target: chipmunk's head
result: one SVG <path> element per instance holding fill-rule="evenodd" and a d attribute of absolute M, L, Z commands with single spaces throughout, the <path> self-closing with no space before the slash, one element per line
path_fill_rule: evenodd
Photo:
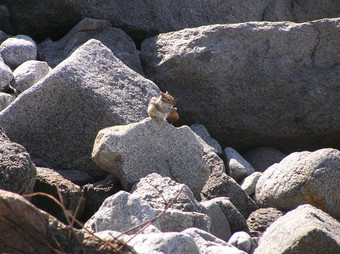
<path fill-rule="evenodd" d="M 173 106 L 175 105 L 175 101 L 174 97 L 169 94 L 167 90 L 166 93 L 161 92 L 161 98 L 162 102 L 164 102 Z"/>

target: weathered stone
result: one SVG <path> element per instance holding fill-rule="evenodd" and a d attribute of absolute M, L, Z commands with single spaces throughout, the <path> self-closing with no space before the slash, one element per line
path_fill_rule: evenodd
<path fill-rule="evenodd" d="M 154 209 L 145 201 L 124 191 L 120 191 L 112 196 L 108 197 L 103 203 L 97 212 L 85 223 L 84 227 L 93 232 L 97 232 L 107 230 L 113 230 L 123 232 L 143 223 L 145 223 L 155 218 L 156 216 Z M 155 233 L 159 232 L 159 224 L 156 220 L 153 224 L 146 228 L 142 233 Z M 127 234 L 133 234 L 139 231 L 143 227 L 139 227 L 127 232 Z"/>
<path fill-rule="evenodd" d="M 229 175 L 238 182 L 242 180 L 246 177 L 250 175 L 255 171 L 251 164 L 248 162 L 236 151 L 232 148 L 228 147 L 223 150 L 226 162 Z"/>
<path fill-rule="evenodd" d="M 236 232 L 232 235 L 228 241 L 228 244 L 230 244 L 247 253 L 251 253 L 250 252 L 252 249 L 252 241 L 250 236 L 248 233 L 241 231 L 240 232 Z"/>
<path fill-rule="evenodd" d="M 119 239 L 128 242 L 128 246 L 132 247 L 136 253 L 141 254 L 169 254 L 167 253 L 176 254 L 182 254 L 186 253 L 195 254 L 200 254 L 202 253 L 198 248 L 193 238 L 187 234 L 183 233 L 173 232 L 162 233 L 144 234 L 139 234 L 133 237 L 128 235 L 125 235 L 119 232 L 115 231 L 108 230 L 95 233 L 95 235 L 105 241 L 109 241 L 119 236 Z"/>
<path fill-rule="evenodd" d="M 211 172 L 216 172 L 225 173 L 226 171 L 224 163 L 222 159 L 214 152 L 208 152 L 204 151 L 203 158 L 206 163 L 210 169 Z"/>
<path fill-rule="evenodd" d="M 194 124 L 189 127 L 193 130 L 193 132 L 198 136 L 197 138 L 203 146 L 205 151 L 208 152 L 213 152 L 219 155 L 222 155 L 222 151 L 221 147 L 217 141 L 210 136 L 210 135 L 204 126 L 199 124 Z"/>
<path fill-rule="evenodd" d="M 248 232 L 249 231 L 246 220 L 229 199 L 230 198 L 224 197 L 217 197 L 219 198 L 214 198 L 209 201 L 216 203 L 220 208 L 223 213 L 227 219 L 229 223 L 231 232 L 232 233 L 239 231 L 244 231 Z"/>
<path fill-rule="evenodd" d="M 0 53 L 4 61 L 10 68 L 14 69 L 23 63 L 29 60 L 36 60 L 37 54 L 37 47 L 35 43 L 29 36 L 23 35 L 17 35 L 17 36 L 9 38 L 2 42 L 0 46 Z"/>
<path fill-rule="evenodd" d="M 202 157 L 203 153 L 203 147 L 198 141 L 189 127 L 185 126 L 176 128 L 165 121 L 159 121 L 155 119 L 147 118 L 140 122 L 131 124 L 111 127 L 101 130 L 98 134 L 95 141 L 92 156 L 93 160 L 101 167 L 120 179 L 124 188 L 130 189 L 139 179 L 155 172 L 163 176 L 168 176 L 177 182 L 186 184 L 196 196 L 198 196 L 210 172 Z"/>
<path fill-rule="evenodd" d="M 41 79 L 48 74 L 49 70 L 49 65 L 45 62 L 33 60 L 30 60 L 25 62 L 15 69 L 13 73 L 14 77 L 14 80 L 13 85 L 18 91 L 22 92 L 27 89 L 29 88 L 36 83 Z"/>
<path fill-rule="evenodd" d="M 199 212 L 199 213 L 203 211 L 203 206 L 195 199 L 193 194 L 191 190 L 186 185 L 177 183 L 169 177 L 163 177 L 156 173 L 151 173 L 145 177 L 141 178 L 139 182 L 132 187 L 131 193 L 138 196 L 149 203 L 153 208 L 158 209 L 164 209 L 169 203 L 174 202 L 169 208 L 190 212 Z M 181 195 L 177 196 L 180 192 L 181 190 Z M 176 198 L 176 201 L 172 201 Z"/>
<path fill-rule="evenodd" d="M 52 169 L 46 168 L 37 167 L 37 179 L 34 188 L 34 192 L 41 192 L 49 194 L 55 198 L 60 201 L 59 194 L 61 195 L 63 204 L 69 214 L 70 217 L 77 216 L 75 217 L 80 218 L 84 210 L 84 203 L 83 194 L 81 188 L 70 181 L 64 178 L 58 173 Z M 45 196 L 39 195 L 32 197 L 32 203 L 41 209 L 56 217 L 58 219 L 64 222 L 68 222 L 65 218 L 63 210 L 51 199 Z"/>
<path fill-rule="evenodd" d="M 59 252 L 64 253 L 73 253 L 77 254 L 84 253 L 114 253 L 123 244 L 116 241 L 113 242 L 103 249 L 104 242 L 85 232 L 65 225 L 46 213 L 38 209 L 21 196 L 4 190 L 0 190 L 0 216 L 1 220 L 0 227 L 0 248 L 2 252 L 7 253 L 46 253 L 46 254 Z M 133 253 L 122 246 L 124 249 L 121 253 Z"/>
<path fill-rule="evenodd" d="M 243 153 L 243 158 L 246 160 L 254 167 L 255 171 L 262 172 L 264 172 L 267 168 L 275 163 L 279 163 L 286 155 L 274 148 L 266 147 L 261 147 L 259 148 L 254 149 L 247 151 L 244 155 Z"/>
<path fill-rule="evenodd" d="M 312 253 L 310 254 L 327 253 L 335 254 L 340 252 L 340 238 L 339 234 L 340 230 L 340 223 L 336 220 L 324 212 L 310 205 L 302 205 L 278 219 L 266 230 L 260 239 L 258 248 L 253 252 L 256 254 L 275 254 L 284 253 L 290 254 L 292 253 L 297 254 Z"/>
<path fill-rule="evenodd" d="M 255 172 L 253 173 L 244 179 L 243 180 L 241 183 L 241 188 L 245 191 L 247 195 L 252 196 L 255 192 L 255 187 L 258 180 L 262 174 L 262 172 Z"/>
<path fill-rule="evenodd" d="M 82 221 L 86 221 L 91 218 L 91 217 L 101 206 L 105 199 L 113 195 L 123 189 L 118 179 L 113 177 L 112 175 L 108 175 L 105 179 L 95 183 L 91 184 L 87 184 L 82 187 L 85 199 L 85 206 L 84 213 L 82 217 Z"/>
<path fill-rule="evenodd" d="M 236 182 L 236 181 L 224 173 L 217 172 L 213 172 L 210 176 L 208 180 L 202 190 L 201 194 L 202 200 L 207 200 L 212 199 L 218 197 L 228 197 L 233 204 L 242 215 L 245 219 L 249 216 L 251 212 L 255 211 L 258 208 L 254 201 L 246 194 Z"/>
<path fill-rule="evenodd" d="M 59 38 L 65 34 L 78 22 L 85 17 L 105 19 L 109 20 L 113 26 L 122 28 L 134 36 L 143 37 L 190 27 L 195 27 L 210 24 L 238 23 L 249 21 L 274 20 L 288 20 L 298 22 L 340 16 L 340 7 L 331 0 L 325 0 L 321 2 L 317 0 L 300 1 L 288 0 L 277 1 L 273 0 L 256 1 L 248 0 L 241 1 L 233 0 L 229 1 L 209 0 L 153 0 L 146 3 L 142 0 L 123 1 L 81 0 L 69 0 L 60 2 L 56 5 L 54 0 L 28 0 L 21 2 L 10 0 L 1 0 L 9 9 L 10 16 L 15 30 L 21 33 L 26 33 L 44 40 L 48 36 Z"/>
<path fill-rule="evenodd" d="M 219 238 L 227 242 L 231 235 L 231 232 L 229 224 L 227 219 L 218 204 L 215 203 L 214 200 L 207 200 L 209 201 L 204 201 L 200 203 L 206 209 L 205 213 L 210 217 L 211 221 L 210 233 Z"/>
<path fill-rule="evenodd" d="M 16 98 L 11 95 L 6 93 L 0 92 L 0 111 L 7 107 L 12 101 Z"/>
<path fill-rule="evenodd" d="M 214 254 L 218 253 L 237 254 L 244 254 L 246 253 L 242 251 L 220 239 L 209 233 L 195 228 L 191 228 L 184 230 L 182 233 L 189 235 L 193 238 L 200 251 L 201 254 Z"/>
<path fill-rule="evenodd" d="M 70 32 L 58 41 L 54 42 L 49 39 L 44 41 L 38 45 L 38 54 L 40 59 L 47 61 L 52 68 L 53 68 L 66 58 L 77 48 L 90 39 L 96 39 L 100 41 L 112 51 L 116 57 L 120 59 L 122 62 L 135 71 L 141 74 L 143 73 L 138 54 L 134 43 L 130 37 L 120 29 L 112 27 L 108 21 L 104 20 L 96 20 L 88 18 L 85 18 L 76 25 L 76 26 L 72 28 Z"/>
<path fill-rule="evenodd" d="M 60 169 L 75 169 L 85 171 L 91 176 L 103 175 L 103 171 L 91 160 L 91 153 L 97 132 L 106 127 L 118 124 L 125 124 L 138 121 L 147 116 L 146 108 L 150 97 L 158 95 L 160 91 L 155 84 L 131 70 L 112 54 L 110 50 L 97 40 L 90 40 L 79 48 L 68 58 L 51 71 L 47 76 L 33 87 L 23 93 L 8 107 L 0 113 L 0 124 L 6 131 L 9 137 L 14 141 L 24 145 L 34 158 L 42 159 L 53 168 Z"/>
<path fill-rule="evenodd" d="M 89 174 L 83 171 L 77 170 L 55 170 L 66 179 L 78 185 L 83 185 L 94 181 L 89 175 Z"/>
<path fill-rule="evenodd" d="M 327 148 L 329 149 L 321 149 L 314 152 L 297 152 L 289 155 L 279 163 L 268 168 L 260 177 L 256 185 L 255 198 L 258 205 L 262 207 L 274 207 L 280 210 L 289 211 L 302 204 L 310 204 L 326 212 L 336 218 L 340 218 L 340 205 L 339 207 L 340 197 L 338 194 L 338 188 L 340 185 L 340 151 L 335 149 Z"/>
<path fill-rule="evenodd" d="M 21 194 L 28 194 L 32 193 L 36 178 L 37 173 L 34 164 L 33 164 L 29 154 L 24 147 L 19 144 L 10 141 L 1 127 L 0 128 L 0 189 L 7 190 L 13 192 Z"/>
<path fill-rule="evenodd" d="M 181 119 L 178 124 L 200 123 L 206 127 L 212 136 L 216 137 L 223 148 L 229 146 L 239 151 L 258 146 L 278 147 L 282 151 L 323 147 L 340 147 L 340 134 L 339 130 L 340 120 L 340 101 L 337 96 L 340 92 L 339 79 L 340 74 L 339 25 L 340 19 L 324 19 L 306 23 L 276 22 L 256 22 L 207 26 L 161 34 L 143 41 L 141 58 L 145 75 L 156 83 L 163 90 L 169 90 L 174 97 L 181 98 L 176 105 L 181 109 Z"/>
<path fill-rule="evenodd" d="M 10 83 L 13 78 L 13 74 L 11 69 L 2 61 L 0 60 L 0 90 L 8 84 Z M 0 58 L 1 59 L 2 59 L 1 57 Z"/>
<path fill-rule="evenodd" d="M 194 212 L 186 212 L 175 209 L 167 209 L 164 214 L 157 219 L 160 226 L 160 230 L 163 232 L 180 232 L 188 228 L 194 227 L 211 233 L 211 225 L 212 219 L 206 214 Z M 157 214 L 160 214 L 164 210 L 155 209 Z"/>
<path fill-rule="evenodd" d="M 283 215 L 283 212 L 274 208 L 260 208 L 250 214 L 247 220 L 247 224 L 250 232 L 251 237 L 261 237 L 264 231 L 276 220 Z"/>

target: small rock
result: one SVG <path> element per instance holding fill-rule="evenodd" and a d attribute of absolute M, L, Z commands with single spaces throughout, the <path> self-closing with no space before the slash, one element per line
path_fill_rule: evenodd
<path fill-rule="evenodd" d="M 225 173 L 226 172 L 224 163 L 222 159 L 214 152 L 210 152 L 204 151 L 203 158 L 206 163 L 210 169 L 211 172 L 215 172 L 216 171 L 221 173 Z"/>
<path fill-rule="evenodd" d="M 124 188 L 129 189 L 141 178 L 155 172 L 163 176 L 168 176 L 177 182 L 186 184 L 197 198 L 209 175 L 210 171 L 203 159 L 203 146 L 198 142 L 190 128 L 186 126 L 176 128 L 165 121 L 159 121 L 149 118 L 147 118 L 142 121 L 126 125 L 116 126 L 107 128 L 100 131 L 97 136 L 94 145 L 92 155 L 93 160 L 102 168 L 120 179 Z"/>
<path fill-rule="evenodd" d="M 262 147 L 254 149 L 247 151 L 244 155 L 243 153 L 243 158 L 249 162 L 257 172 L 264 172 L 267 168 L 275 163 L 279 163 L 286 155 L 278 150 L 274 148 L 266 147 Z"/>
<path fill-rule="evenodd" d="M 217 172 L 213 172 L 210 176 L 208 180 L 202 190 L 201 194 L 202 200 L 209 200 L 218 197 L 228 197 L 233 204 L 246 220 L 251 212 L 255 211 L 258 208 L 254 201 L 244 192 L 234 179 L 224 173 Z"/>
<path fill-rule="evenodd" d="M 204 206 L 206 210 L 205 213 L 210 217 L 211 221 L 210 233 L 219 238 L 227 242 L 231 235 L 231 232 L 230 227 L 228 221 L 219 206 L 219 205 L 214 202 L 214 200 L 210 200 L 208 201 L 204 201 L 200 203 L 203 207 Z"/>
<path fill-rule="evenodd" d="M 15 81 L 13 85 L 19 92 L 23 92 L 25 90 L 29 88 L 36 83 L 41 79 L 48 74 L 49 70 L 49 65 L 45 62 L 33 60 L 30 60 L 25 62 L 15 69 L 13 73 L 14 77 L 14 81 Z"/>
<path fill-rule="evenodd" d="M 258 209 L 252 213 L 250 215 L 247 220 L 247 224 L 250 232 L 251 237 L 261 237 L 264 231 L 276 220 L 283 215 L 283 212 L 278 210 L 275 208 L 260 208 Z"/>
<path fill-rule="evenodd" d="M 82 185 L 86 184 L 90 182 L 94 182 L 93 178 L 90 177 L 88 173 L 83 171 L 77 170 L 59 170 L 55 170 L 66 179 L 78 185 Z"/>
<path fill-rule="evenodd" d="M 340 172 L 339 168 L 340 162 L 340 151 L 336 149 L 327 148 L 318 150 L 314 152 L 299 152 L 293 153 L 284 158 L 280 163 L 272 165 L 260 177 L 256 185 L 255 198 L 258 205 L 262 207 L 274 207 L 284 211 L 289 211 L 302 204 L 310 204 L 326 212 L 336 218 L 340 218 L 340 197 L 337 191 L 340 185 Z"/>
<path fill-rule="evenodd" d="M 59 197 L 58 189 L 60 193 L 62 198 L 62 202 L 67 211 L 70 217 L 77 216 L 75 217 L 80 218 L 84 210 L 84 203 L 83 194 L 81 188 L 70 181 L 64 178 L 58 173 L 52 169 L 47 168 L 37 167 L 37 179 L 34 188 L 34 192 L 41 192 L 49 194 L 53 196 L 58 200 L 61 201 Z M 41 209 L 46 211 L 60 220 L 67 223 L 63 211 L 54 201 L 47 197 L 39 195 L 32 197 L 32 203 Z"/>
<path fill-rule="evenodd" d="M 193 132 L 199 137 L 197 137 L 200 142 L 204 147 L 205 151 L 211 151 L 219 155 L 222 155 L 222 151 L 221 147 L 217 141 L 211 137 L 207 130 L 203 125 L 198 124 L 194 124 L 189 127 L 193 130 Z"/>
<path fill-rule="evenodd" d="M 259 240 L 259 245 L 253 254 L 278 254 L 282 253 L 291 254 L 302 254 L 309 253 L 313 254 L 324 253 L 335 254 L 340 253 L 340 223 L 335 219 L 326 213 L 310 205 L 302 205 L 290 212 L 289 212 L 270 225 Z"/>
<path fill-rule="evenodd" d="M 29 154 L 24 147 L 19 144 L 10 141 L 1 127 L 0 128 L 0 189 L 6 190 L 17 193 L 22 194 L 31 194 L 33 191 L 33 187 L 35 183 L 37 172 L 35 167 L 31 159 Z"/>
<path fill-rule="evenodd" d="M 262 174 L 262 172 L 255 172 L 253 173 L 242 180 L 241 184 L 241 188 L 250 196 L 252 196 L 255 192 L 255 187 L 258 180 Z"/>
<path fill-rule="evenodd" d="M 0 111 L 7 107 L 13 100 L 14 102 L 15 97 L 7 93 L 0 92 Z"/>
<path fill-rule="evenodd" d="M 121 232 L 131 229 L 136 226 L 149 221 L 155 218 L 156 214 L 153 208 L 145 201 L 124 191 L 121 191 L 107 198 L 103 203 L 97 212 L 85 223 L 84 227 L 94 233 L 97 232 L 107 230 L 113 230 Z M 160 228 L 159 224 L 156 220 L 153 224 L 146 228 L 142 233 L 156 233 L 161 231 L 157 230 Z M 142 227 L 130 231 L 126 234 L 133 234 L 139 231 Z"/>
<path fill-rule="evenodd" d="M 250 175 L 255 171 L 253 167 L 236 151 L 233 149 L 229 147 L 228 147 L 224 149 L 224 155 L 226 160 L 227 168 L 229 171 L 229 175 L 234 179 L 239 182 L 240 181 L 246 177 Z"/>
<path fill-rule="evenodd" d="M 2 61 L 0 61 L 0 90 L 1 90 L 8 84 L 12 81 L 13 77 L 13 73 L 11 69 Z M 0 58 L 1 60 L 1 56 Z"/>
<path fill-rule="evenodd" d="M 17 36 L 9 38 L 1 43 L 0 48 L 0 53 L 5 63 L 12 69 L 16 68 L 23 63 L 29 60 L 36 60 L 37 54 L 37 47 L 35 43 L 29 36 L 23 35 L 17 35 Z"/>
<path fill-rule="evenodd" d="M 228 242 L 228 244 L 230 244 L 247 253 L 251 253 L 250 252 L 252 249 L 252 241 L 251 237 L 248 233 L 241 231 L 239 232 L 235 232 L 230 238 Z"/>
<path fill-rule="evenodd" d="M 222 253 L 229 254 L 244 254 L 246 253 L 242 251 L 220 239 L 209 233 L 196 228 L 190 228 L 183 231 L 181 232 L 183 233 L 191 236 L 194 240 L 200 251 L 200 254 L 218 254 L 216 253 L 224 254 Z"/>

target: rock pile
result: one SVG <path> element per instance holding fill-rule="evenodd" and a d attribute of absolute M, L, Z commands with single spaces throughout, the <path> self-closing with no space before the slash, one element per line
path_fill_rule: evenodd
<path fill-rule="evenodd" d="M 57 5 L 51 0 L 41 1 L 35 0 L 21 1 L 3 0 L 0 6 L 0 160 L 0 253 L 106 253 L 213 254 L 340 253 L 340 194 L 340 85 L 340 6 L 331 1 L 248 1 L 166 0 L 148 1 L 104 1 L 66 0 Z M 180 121 L 174 124 L 148 117 L 146 109 L 150 98 L 160 96 L 161 89 L 175 96 Z"/>

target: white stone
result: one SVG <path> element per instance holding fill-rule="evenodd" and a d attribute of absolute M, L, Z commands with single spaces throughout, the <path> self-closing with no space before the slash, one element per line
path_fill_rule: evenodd
<path fill-rule="evenodd" d="M 228 242 L 230 244 L 236 247 L 241 250 L 245 251 L 246 253 L 250 253 L 252 246 L 251 236 L 248 233 L 241 231 L 237 232 L 235 232 L 230 238 Z"/>
<path fill-rule="evenodd" d="M 243 179 L 240 185 L 243 190 L 250 196 L 254 194 L 255 192 L 255 187 L 258 180 L 262 174 L 262 172 L 255 172 Z"/>

